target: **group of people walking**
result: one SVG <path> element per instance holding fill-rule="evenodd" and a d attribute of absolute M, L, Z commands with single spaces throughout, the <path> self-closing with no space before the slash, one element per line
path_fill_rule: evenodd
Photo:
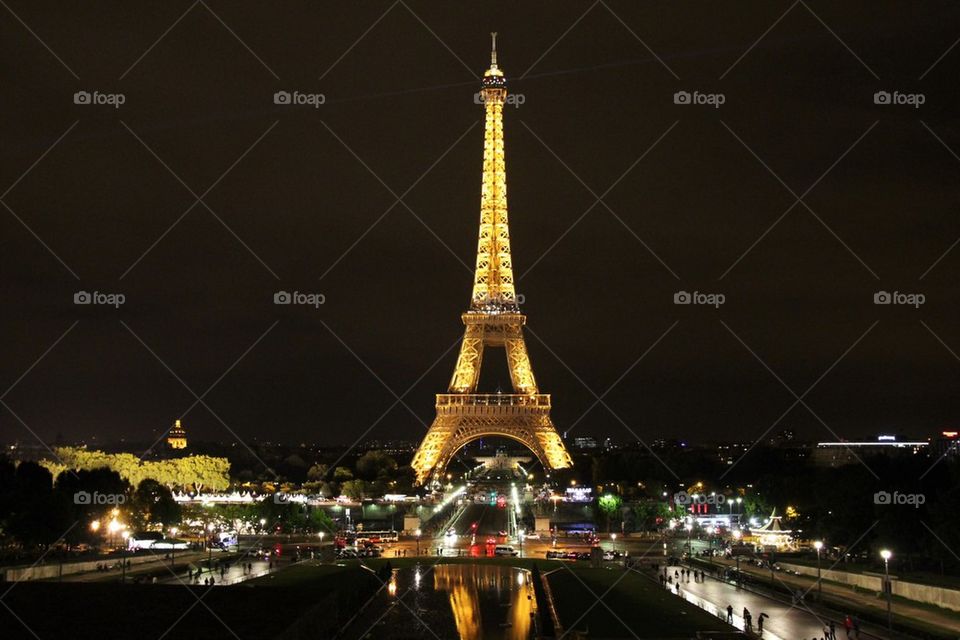
<path fill-rule="evenodd" d="M 689 582 L 692 576 L 695 583 L 701 583 L 705 581 L 705 575 L 703 571 L 699 570 L 691 570 L 683 568 L 674 571 L 673 576 L 669 575 L 666 567 L 663 572 L 659 574 L 660 585 L 666 587 L 667 583 L 672 584 L 675 580 L 677 583 L 684 582 Z"/>

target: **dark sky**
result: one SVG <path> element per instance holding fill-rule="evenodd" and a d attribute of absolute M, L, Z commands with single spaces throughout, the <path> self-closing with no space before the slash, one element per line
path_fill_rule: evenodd
<path fill-rule="evenodd" d="M 72 4 L 12 1 L 0 14 L 2 89 L 0 189 L 8 209 L 0 209 L 1 377 L 0 440 L 67 439 L 148 439 L 168 426 L 211 388 L 183 419 L 192 438 L 352 443 L 401 397 L 367 437 L 417 439 L 433 416 L 433 396 L 449 382 L 470 290 L 478 221 L 483 112 L 472 98 L 489 60 L 489 31 L 499 31 L 500 64 L 524 105 L 506 110 L 507 162 L 514 262 L 528 317 L 528 343 L 541 389 L 554 395 L 554 420 L 562 431 L 618 438 L 755 439 L 769 429 L 793 428 L 804 438 L 854 437 L 888 429 L 921 436 L 958 423 L 960 247 L 948 251 L 960 236 L 960 134 L 956 88 L 960 59 L 960 9 L 955 3 L 809 3 L 461 2 L 335 3 L 184 2 Z M 274 291 L 323 292 L 322 308 L 274 306 Z M 72 304 L 76 290 L 123 293 L 121 309 Z M 277 90 L 325 94 L 319 109 L 273 104 Z M 874 305 L 879 290 L 925 294 L 922 308 Z M 721 309 L 672 303 L 680 290 L 725 294 Z M 124 94 L 122 107 L 73 104 L 79 90 Z M 675 91 L 724 94 L 723 106 L 673 104 Z M 924 94 L 923 106 L 873 104 L 876 91 Z"/>

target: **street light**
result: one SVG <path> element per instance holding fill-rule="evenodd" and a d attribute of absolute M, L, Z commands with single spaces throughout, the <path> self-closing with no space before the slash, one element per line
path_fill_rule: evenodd
<path fill-rule="evenodd" d="M 818 540 L 813 543 L 817 553 L 817 562 L 818 576 L 817 580 L 818 590 L 818 602 L 822 601 L 822 592 L 821 569 L 821 550 L 823 546 L 823 541 Z"/>
<path fill-rule="evenodd" d="M 617 535 L 616 533 L 612 533 L 611 535 L 612 549 L 610 550 L 615 551 L 616 549 L 616 544 Z"/>
<path fill-rule="evenodd" d="M 417 556 L 421 555 L 420 554 L 420 538 L 422 533 L 421 529 L 417 528 L 415 532 L 416 537 L 417 541 Z"/>
<path fill-rule="evenodd" d="M 885 564 L 885 577 L 884 590 L 886 591 L 887 607 L 887 614 L 888 630 L 892 630 L 891 597 L 892 590 L 889 577 L 889 561 L 892 556 L 892 552 L 888 549 L 884 549 L 879 552 Z"/>
<path fill-rule="evenodd" d="M 208 567 L 212 570 L 212 546 L 211 544 L 212 536 L 215 526 L 213 523 L 208 523 L 207 528 L 208 533 L 206 543 L 207 541 L 208 555 Z"/>
<path fill-rule="evenodd" d="M 178 532 L 178 527 L 170 527 L 171 539 L 171 568 L 173 568 L 175 564 L 175 552 L 176 548 L 175 543 L 175 538 Z"/>
<path fill-rule="evenodd" d="M 123 540 L 123 551 L 121 554 L 121 561 L 122 569 L 121 584 L 125 583 L 126 564 L 127 562 L 126 557 L 126 553 L 127 543 L 129 536 L 129 531 L 125 530 L 121 532 L 121 536 Z"/>

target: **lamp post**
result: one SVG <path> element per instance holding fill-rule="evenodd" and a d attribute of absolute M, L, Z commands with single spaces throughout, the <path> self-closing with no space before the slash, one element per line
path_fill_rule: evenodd
<path fill-rule="evenodd" d="M 887 605 L 887 614 L 888 630 L 892 630 L 891 597 L 892 590 L 889 577 L 889 561 L 892 556 L 892 552 L 888 549 L 884 549 L 879 552 L 884 561 L 885 571 L 884 589 L 886 593 Z"/>
<path fill-rule="evenodd" d="M 416 537 L 417 541 L 417 555 L 419 558 L 420 552 L 420 538 L 422 533 L 421 529 L 417 528 L 415 532 Z"/>
<path fill-rule="evenodd" d="M 208 523 L 207 528 L 208 533 L 206 541 L 207 541 L 208 555 L 208 567 L 212 568 L 212 546 L 211 544 L 212 536 L 215 526 L 213 523 Z"/>
<path fill-rule="evenodd" d="M 818 571 L 817 576 L 818 595 L 817 598 L 818 602 L 822 602 L 822 591 L 821 568 L 821 552 L 823 545 L 823 541 L 818 540 L 813 543 L 817 554 L 817 567 Z"/>
<path fill-rule="evenodd" d="M 691 534 L 693 527 L 692 523 L 688 522 L 685 526 L 686 530 L 688 534 L 687 545 L 687 552 L 692 556 Z"/>
<path fill-rule="evenodd" d="M 170 527 L 171 539 L 171 568 L 175 567 L 175 549 L 176 551 L 175 542 L 176 536 L 178 532 L 178 527 Z"/>
<path fill-rule="evenodd" d="M 125 577 L 127 560 L 126 559 L 127 542 L 129 537 L 129 531 L 125 530 L 121 532 L 121 536 L 123 541 L 123 551 L 121 554 L 121 563 L 122 567 L 121 584 L 125 584 Z"/>

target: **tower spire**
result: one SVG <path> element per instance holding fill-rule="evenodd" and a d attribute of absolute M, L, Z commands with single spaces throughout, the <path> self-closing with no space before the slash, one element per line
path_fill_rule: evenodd
<path fill-rule="evenodd" d="M 480 93 L 485 110 L 485 129 L 481 194 L 481 211 L 476 266 L 471 306 L 471 312 L 517 312 L 517 304 L 512 266 L 508 220 L 503 125 L 503 108 L 507 95 L 504 73 L 497 67 L 496 42 L 496 32 L 492 32 L 491 66 L 484 74 Z"/>

